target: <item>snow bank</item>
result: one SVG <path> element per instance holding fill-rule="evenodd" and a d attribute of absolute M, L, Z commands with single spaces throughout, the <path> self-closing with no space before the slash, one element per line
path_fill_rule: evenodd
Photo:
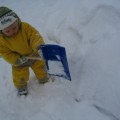
<path fill-rule="evenodd" d="M 29 120 L 40 120 L 38 119 L 47 120 L 81 120 L 90 120 L 94 119 L 101 120 L 116 120 L 120 119 L 119 111 L 120 105 L 119 98 L 120 100 L 119 90 L 120 92 L 119 84 L 120 84 L 119 80 L 120 76 L 119 71 L 120 71 L 119 60 L 120 62 L 119 51 L 119 47 L 120 19 L 120 15 L 119 10 L 120 0 L 103 0 L 99 1 L 93 0 L 49 0 L 25 1 L 5 0 L 1 0 L 1 4 L 10 7 L 16 11 L 23 21 L 27 21 L 36 27 L 44 37 L 46 43 L 55 43 L 62 45 L 66 48 L 70 70 L 72 78 L 72 82 L 67 81 L 56 77 L 54 82 L 51 81 L 43 86 L 40 86 L 35 79 L 32 72 L 30 81 L 28 85 L 30 94 L 25 99 L 24 97 L 18 98 L 15 93 L 15 90 L 12 83 L 11 66 L 7 64 L 1 58 L 0 63 L 1 68 L 0 73 L 0 86 L 1 84 L 0 91 L 0 119 L 13 120 Z"/>

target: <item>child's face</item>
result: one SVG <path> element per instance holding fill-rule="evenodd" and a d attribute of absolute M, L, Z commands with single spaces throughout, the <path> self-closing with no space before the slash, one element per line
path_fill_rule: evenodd
<path fill-rule="evenodd" d="M 19 28 L 18 23 L 18 21 L 14 22 L 13 24 L 6 28 L 2 30 L 3 34 L 4 34 L 9 37 L 15 36 L 18 32 Z"/>

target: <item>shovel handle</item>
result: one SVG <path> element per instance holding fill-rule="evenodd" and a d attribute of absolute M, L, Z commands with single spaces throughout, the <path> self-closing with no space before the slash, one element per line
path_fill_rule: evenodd
<path fill-rule="evenodd" d="M 42 58 L 38 57 L 27 57 L 28 59 L 33 60 L 42 60 Z"/>

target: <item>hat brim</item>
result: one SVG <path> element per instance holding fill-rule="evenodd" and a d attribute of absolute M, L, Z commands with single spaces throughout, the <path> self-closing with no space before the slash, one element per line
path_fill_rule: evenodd
<path fill-rule="evenodd" d="M 0 20 L 0 30 L 2 30 L 8 27 L 16 21 L 19 19 L 13 16 L 7 16 L 1 19 Z"/>

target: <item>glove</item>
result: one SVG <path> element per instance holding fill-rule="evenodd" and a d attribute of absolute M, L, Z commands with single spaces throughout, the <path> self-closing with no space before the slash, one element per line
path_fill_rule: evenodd
<path fill-rule="evenodd" d="M 21 65 L 29 60 L 28 59 L 26 56 L 23 56 L 21 57 L 16 61 L 16 65 Z"/>
<path fill-rule="evenodd" d="M 25 56 L 21 56 L 23 57 L 19 58 L 20 63 L 22 64 L 28 61 L 28 58 Z"/>

